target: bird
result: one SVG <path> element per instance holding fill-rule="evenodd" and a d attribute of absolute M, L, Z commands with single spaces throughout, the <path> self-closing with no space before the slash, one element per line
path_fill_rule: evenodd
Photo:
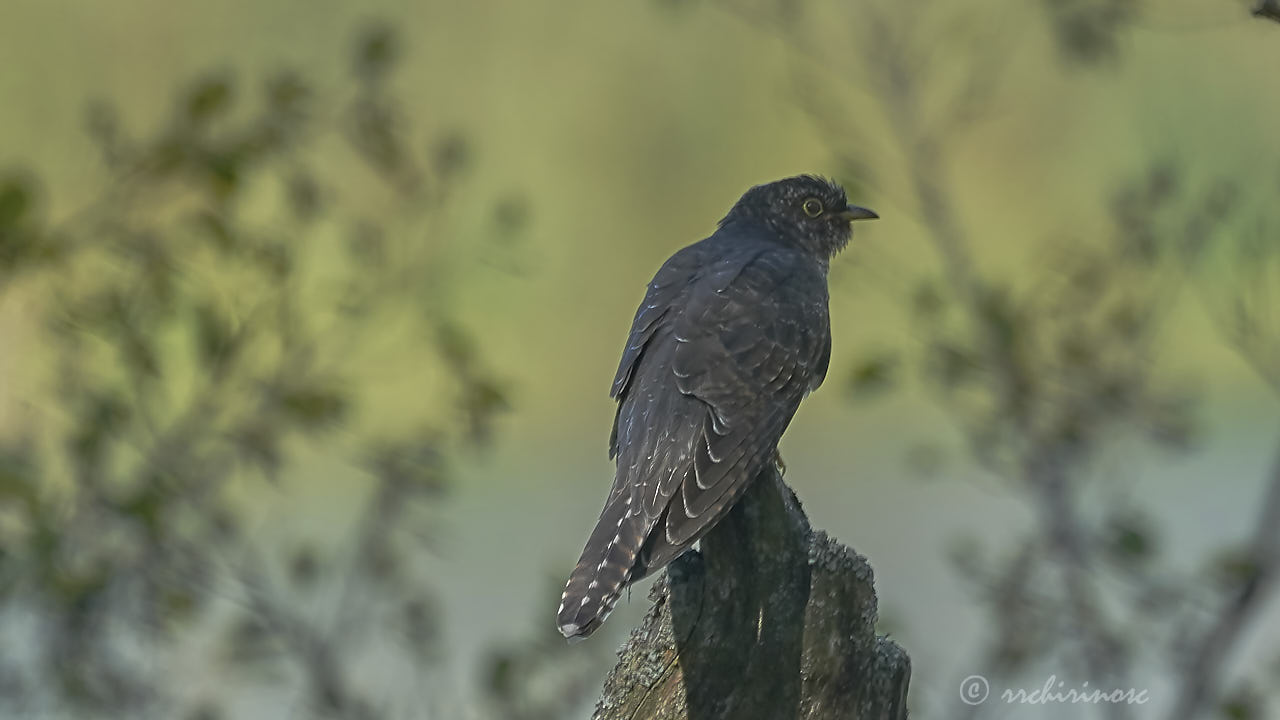
<path fill-rule="evenodd" d="M 749 482 L 778 457 L 778 443 L 803 399 L 826 379 L 831 354 L 828 279 L 830 261 L 852 239 L 851 221 L 878 218 L 874 211 L 850 204 L 841 185 L 817 175 L 800 175 L 752 187 L 740 197 L 709 236 L 674 253 L 655 274 L 635 315 L 610 392 L 617 405 L 608 450 L 617 467 L 604 507 L 567 582 L 557 614 L 558 630 L 570 641 L 585 639 L 603 624 L 626 587 L 665 566 L 694 545 L 730 510 Z"/>

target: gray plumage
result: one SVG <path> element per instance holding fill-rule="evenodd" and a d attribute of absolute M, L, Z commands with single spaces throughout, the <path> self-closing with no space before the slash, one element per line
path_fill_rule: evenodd
<path fill-rule="evenodd" d="M 609 448 L 617 470 L 603 510 L 566 587 L 558 614 L 559 629 L 567 638 L 586 637 L 604 622 L 624 587 L 663 567 L 694 544 L 731 508 L 749 480 L 776 457 L 777 444 L 804 397 L 824 381 L 830 358 L 827 275 L 830 258 L 849 242 L 851 220 L 877 217 L 871 211 L 848 205 L 843 189 L 832 182 L 812 176 L 801 176 L 751 188 L 735 205 L 710 237 L 676 252 L 655 275 L 635 316 L 611 391 L 618 404 Z"/>

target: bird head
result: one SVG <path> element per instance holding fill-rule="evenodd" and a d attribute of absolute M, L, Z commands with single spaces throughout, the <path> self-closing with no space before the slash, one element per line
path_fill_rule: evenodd
<path fill-rule="evenodd" d="M 877 214 L 868 209 L 849 204 L 844 190 L 835 182 L 813 175 L 800 175 L 753 187 L 744 194 L 721 222 L 721 226 L 738 222 L 764 225 L 782 241 L 800 247 L 825 261 L 847 245 L 852 235 L 851 221 L 878 218 Z"/>

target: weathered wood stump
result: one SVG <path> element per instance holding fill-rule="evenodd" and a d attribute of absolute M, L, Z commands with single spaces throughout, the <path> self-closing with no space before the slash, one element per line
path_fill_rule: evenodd
<path fill-rule="evenodd" d="M 701 552 L 689 552 L 674 562 L 649 593 L 654 605 L 620 651 L 618 663 L 608 677 L 593 720 L 905 720 L 910 658 L 896 643 L 875 634 L 877 612 L 872 571 L 865 558 L 810 527 L 796 497 L 773 470 L 752 483 L 735 507 L 701 542 Z"/>

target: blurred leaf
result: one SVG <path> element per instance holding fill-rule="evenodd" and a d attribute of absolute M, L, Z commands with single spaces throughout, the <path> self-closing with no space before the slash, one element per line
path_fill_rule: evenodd
<path fill-rule="evenodd" d="M 187 588 L 169 588 L 161 596 L 160 608 L 164 622 L 180 624 L 191 620 L 196 616 L 201 604 L 200 598 Z"/>
<path fill-rule="evenodd" d="M 516 680 L 518 674 L 516 657 L 508 653 L 496 653 L 488 660 L 488 667 L 485 673 L 487 691 L 497 698 L 502 699 L 509 698 L 514 695 Z"/>
<path fill-rule="evenodd" d="M 1181 391 L 1168 393 L 1153 398 L 1145 412 L 1148 431 L 1154 441 L 1171 450 L 1184 451 L 1191 449 L 1199 434 L 1196 412 L 1198 407 L 1198 400 L 1191 392 Z"/>
<path fill-rule="evenodd" d="M 424 491 L 431 494 L 437 494 L 444 490 L 446 476 L 443 457 L 438 438 L 432 434 L 424 438 L 387 446 L 375 452 L 371 460 L 372 470 L 385 482 L 394 486 Z"/>
<path fill-rule="evenodd" d="M 406 602 L 401 609 L 401 617 L 406 641 L 414 653 L 425 659 L 432 656 L 437 652 L 442 640 L 442 629 L 439 619 L 439 609 L 435 607 L 424 597 L 417 597 Z"/>
<path fill-rule="evenodd" d="M 1139 7 L 1136 0 L 1044 0 L 1060 50 L 1066 59 L 1085 65 L 1094 65 L 1117 59 L 1122 38 L 1138 17 Z"/>
<path fill-rule="evenodd" d="M 326 427 L 340 420 L 345 414 L 348 408 L 348 402 L 345 396 L 335 388 L 318 384 L 311 384 L 298 382 L 287 386 L 281 390 L 280 397 L 281 406 L 292 419 L 308 430 L 314 430 Z"/>
<path fill-rule="evenodd" d="M 141 530 L 148 542 L 157 542 L 161 540 L 165 514 L 170 508 L 171 493 L 163 489 L 164 479 L 157 474 L 152 474 L 146 480 L 144 485 L 136 489 L 131 496 L 119 504 L 119 508 L 125 517 L 132 519 Z"/>
<path fill-rule="evenodd" d="M 307 545 L 295 549 L 289 564 L 289 577 L 294 584 L 302 588 L 309 588 L 315 583 L 321 572 L 321 564 L 317 551 L 314 547 Z"/>
<path fill-rule="evenodd" d="M 1221 704 L 1219 711 L 1220 717 L 1226 720 L 1261 720 L 1266 717 L 1265 706 L 1265 699 L 1253 689 L 1247 685 L 1235 689 L 1228 694 Z"/>
<path fill-rule="evenodd" d="M 932 321 L 937 319 L 945 308 L 945 303 L 940 289 L 936 281 L 921 281 L 912 296 L 911 307 L 918 319 L 926 321 Z"/>
<path fill-rule="evenodd" d="M 1280 22 L 1280 0 L 1259 0 L 1251 12 L 1254 17 L 1265 18 L 1276 22 Z"/>
<path fill-rule="evenodd" d="M 215 508 L 209 512 L 209 525 L 218 540 L 227 541 L 235 539 L 239 533 L 239 525 L 237 520 L 226 508 Z"/>
<path fill-rule="evenodd" d="M 470 367 L 476 352 L 473 341 L 466 331 L 458 325 L 450 321 L 442 321 L 436 327 L 436 337 L 438 350 L 444 358 L 454 369 L 458 370 Z"/>
<path fill-rule="evenodd" d="M 297 121 L 303 113 L 307 102 L 311 96 L 311 91 L 304 79 L 295 72 L 287 70 L 278 73 L 271 78 L 266 85 L 266 97 L 271 112 L 275 115 L 283 115 L 285 119 Z"/>
<path fill-rule="evenodd" d="M 859 400 L 865 400 L 888 391 L 896 384 L 901 361 L 897 354 L 887 352 L 864 358 L 854 363 L 849 376 L 848 388 L 852 397 Z"/>
<path fill-rule="evenodd" d="M 1122 564 L 1136 564 L 1150 561 L 1155 556 L 1158 546 L 1155 534 L 1154 526 L 1149 517 L 1142 514 L 1134 507 L 1123 512 L 1113 513 L 1108 519 L 1104 539 L 1106 551 L 1111 558 Z"/>
<path fill-rule="evenodd" d="M 28 514 L 34 513 L 37 501 L 38 477 L 30 448 L 21 443 L 17 445 L 0 447 L 0 510 L 18 504 Z"/>
<path fill-rule="evenodd" d="M 6 231 L 19 223 L 33 206 L 34 190 L 29 181 L 16 176 L 11 176 L 0 180 L 0 232 Z"/>
<path fill-rule="evenodd" d="M 190 217 L 193 226 L 208 237 L 215 248 L 221 252 L 227 253 L 236 250 L 239 244 L 239 239 L 232 231 L 227 222 L 226 218 L 217 212 L 209 211 L 198 211 Z"/>
<path fill-rule="evenodd" d="M 1246 584 L 1253 581 L 1258 577 L 1259 567 L 1255 557 L 1247 547 L 1237 546 L 1220 549 L 1211 560 L 1208 570 L 1210 577 L 1218 588 L 1225 592 L 1234 592 Z"/>
<path fill-rule="evenodd" d="M 269 477 L 274 477 L 281 464 L 280 440 L 278 431 L 270 424 L 260 421 L 247 425 L 232 435 L 232 440 L 239 453 L 250 463 L 255 465 Z"/>
<path fill-rule="evenodd" d="M 494 217 L 499 230 L 501 239 L 508 240 L 514 237 L 528 225 L 531 213 L 527 201 L 522 196 L 514 195 L 508 195 L 500 200 L 494 208 Z"/>
<path fill-rule="evenodd" d="M 216 199 L 225 202 L 241 190 L 246 158 L 237 149 L 222 149 L 201 153 L 200 158 L 200 166 Z"/>
<path fill-rule="evenodd" d="M 367 220 L 361 220 L 356 222 L 347 234 L 346 248 L 350 257 L 361 266 L 373 269 L 385 266 L 387 259 L 386 239 L 380 227 L 376 224 Z"/>
<path fill-rule="evenodd" d="M 83 467 L 100 466 L 107 440 L 123 430 L 131 415 L 129 407 L 118 393 L 103 391 L 86 399 L 86 404 L 79 412 L 76 432 L 72 436 L 70 442 L 70 453 Z"/>
<path fill-rule="evenodd" d="M 0 279 L 5 272 L 23 269 L 33 261 L 53 257 L 55 250 L 31 219 L 36 201 L 37 188 L 34 182 L 15 173 L 0 179 Z"/>
<path fill-rule="evenodd" d="M 304 139 L 313 119 L 309 113 L 312 90 L 299 74 L 291 70 L 276 72 L 265 84 L 266 112 L 244 144 L 258 155 L 282 152 L 297 146 L 299 140 Z"/>
<path fill-rule="evenodd" d="M 416 188 L 419 180 L 417 170 L 413 165 L 402 135 L 396 109 L 383 100 L 375 97 L 361 97 L 353 104 L 349 112 L 348 137 L 353 147 L 375 172 L 388 182 L 397 185 L 402 191 L 409 192 Z"/>
<path fill-rule="evenodd" d="M 292 272 L 294 268 L 294 261 L 293 254 L 289 247 L 279 242 L 263 242 L 254 248 L 252 258 L 259 269 L 266 273 L 270 279 L 278 282 L 286 279 Z"/>
<path fill-rule="evenodd" d="M 120 349 L 125 365 L 131 370 L 143 376 L 156 377 L 160 372 L 159 357 L 154 346 L 154 336 L 127 329 L 120 338 L 121 344 Z"/>
<path fill-rule="evenodd" d="M 1156 161 L 1150 166 L 1146 179 L 1146 203 L 1152 207 L 1159 207 L 1179 192 L 1180 188 L 1180 178 L 1178 169 L 1171 163 L 1162 161 Z"/>
<path fill-rule="evenodd" d="M 1057 355 L 1058 359 L 1066 370 L 1077 376 L 1093 371 L 1098 366 L 1098 359 L 1097 354 L 1100 349 L 1092 340 L 1081 331 L 1064 333 L 1060 340 Z"/>
<path fill-rule="evenodd" d="M 1234 180 L 1227 178 L 1220 178 L 1215 180 L 1205 198 L 1204 213 L 1213 221 L 1225 220 L 1236 206 L 1240 195 L 1239 187 Z"/>
<path fill-rule="evenodd" d="M 979 366 L 977 360 L 970 352 L 968 348 L 938 340 L 931 349 L 928 367 L 946 389 L 953 390 L 970 381 L 976 376 Z"/>
<path fill-rule="evenodd" d="M 290 205 L 298 219 L 305 221 L 313 219 L 322 208 L 322 198 L 320 188 L 312 174 L 299 170 L 290 175 L 287 182 L 288 196 Z"/>
<path fill-rule="evenodd" d="M 1121 303 L 1112 310 L 1108 319 L 1109 329 L 1114 333 L 1118 340 L 1125 342 L 1135 342 L 1141 338 L 1142 332 L 1146 329 L 1150 314 L 1149 309 L 1140 307 L 1135 303 Z"/>
<path fill-rule="evenodd" d="M 400 49 L 398 39 L 394 30 L 389 24 L 377 23 L 366 28 L 358 39 L 354 59 L 354 67 L 356 74 L 367 81 L 380 80 L 394 65 L 399 56 Z"/>
<path fill-rule="evenodd" d="M 439 140 L 432 149 L 432 168 L 436 174 L 442 181 L 447 182 L 470 167 L 473 162 L 473 152 L 465 136 L 460 133 L 450 133 Z"/>
<path fill-rule="evenodd" d="M 238 346 L 237 338 L 228 321 L 212 303 L 201 303 L 195 307 L 195 321 L 198 357 L 203 367 L 209 372 L 220 373 L 233 358 Z"/>
<path fill-rule="evenodd" d="M 492 426 L 495 414 L 510 408 L 510 404 L 505 391 L 496 381 L 486 378 L 476 378 L 467 381 L 462 399 L 462 407 L 469 420 L 468 441 L 474 445 L 482 447 L 492 438 Z"/>
<path fill-rule="evenodd" d="M 182 139 L 175 137 L 166 137 L 161 139 L 148 149 L 145 161 L 141 164 L 150 170 L 153 180 L 161 180 L 165 179 L 181 170 L 187 169 L 192 157 L 192 148 Z"/>
<path fill-rule="evenodd" d="M 975 310 L 983 327 L 987 330 L 988 337 L 997 343 L 1000 351 L 1011 352 L 1020 339 L 1022 331 L 1022 319 L 1015 308 L 1015 303 L 1006 289 L 992 285 L 983 287 Z"/>
<path fill-rule="evenodd" d="M 250 615 L 245 615 L 232 624 L 224 635 L 223 651 L 230 667 L 252 673 L 261 672 L 262 665 L 278 660 L 281 656 L 283 648 L 273 632 L 258 619 Z"/>
<path fill-rule="evenodd" d="M 114 105 L 100 100 L 88 104 L 85 113 L 85 127 L 87 133 L 101 154 L 104 162 L 109 168 L 117 168 L 123 160 L 125 153 L 119 125 L 118 113 Z"/>
<path fill-rule="evenodd" d="M 227 112 L 230 108 L 233 95 L 233 82 L 230 76 L 222 73 L 199 79 L 188 91 L 184 103 L 184 116 L 196 125 L 202 125 Z"/>

